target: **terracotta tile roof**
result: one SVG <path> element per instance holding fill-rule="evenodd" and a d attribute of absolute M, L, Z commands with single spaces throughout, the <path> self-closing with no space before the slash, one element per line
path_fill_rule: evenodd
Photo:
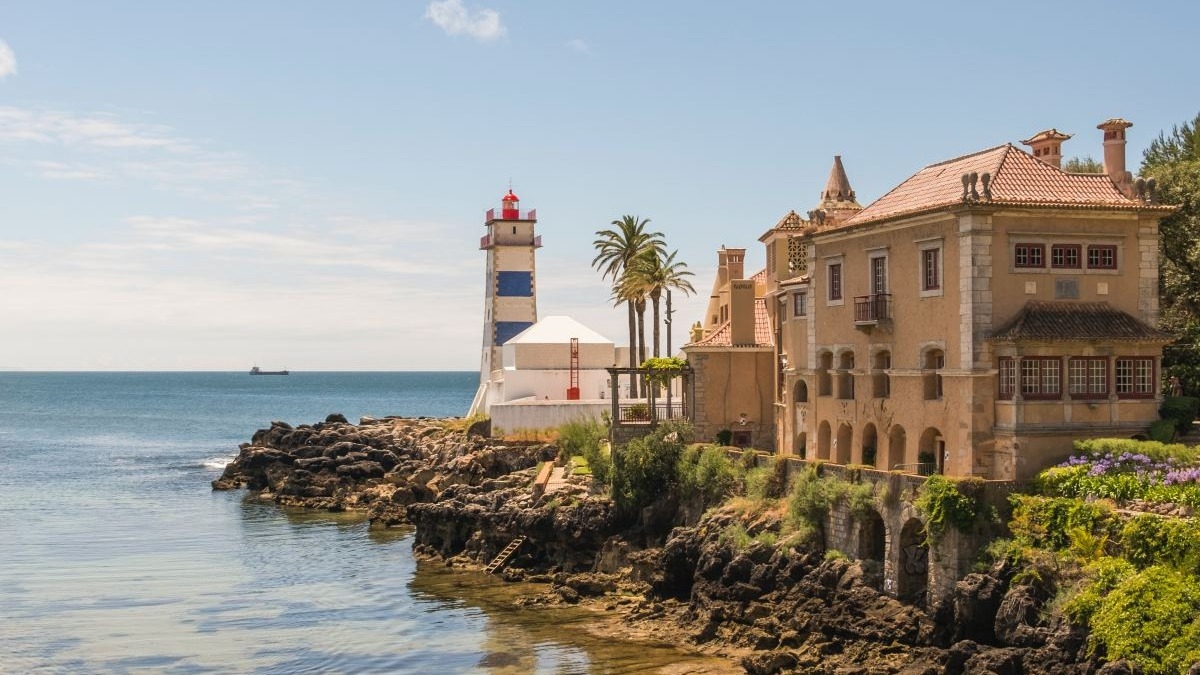
<path fill-rule="evenodd" d="M 744 347 L 760 347 L 773 346 L 773 340 L 765 298 L 757 298 L 755 302 L 755 343 L 733 345 L 730 340 L 731 334 L 731 323 L 727 321 L 719 326 L 702 339 L 693 343 L 689 346 Z"/>
<path fill-rule="evenodd" d="M 974 172 L 981 176 L 985 173 L 991 174 L 991 203 L 1006 205 L 1033 205 L 1084 208 L 1088 207 L 1133 209 L 1137 208 L 1168 209 L 1172 207 L 1150 206 L 1144 202 L 1126 197 L 1105 174 L 1083 174 L 1069 173 L 1048 165 L 1010 144 L 1006 144 L 925 167 L 847 221 L 846 226 L 893 218 L 962 203 L 962 174 Z M 981 203 L 986 203 L 981 182 L 977 186 Z"/>
<path fill-rule="evenodd" d="M 992 332 L 988 339 L 995 341 L 1051 340 L 1056 341 L 1170 341 L 1174 337 L 1149 325 L 1139 319 L 1104 302 L 1069 302 L 1029 301 L 1014 317 Z"/>
<path fill-rule="evenodd" d="M 767 269 L 764 268 L 752 276 L 748 279 L 757 283 L 765 283 L 767 279 Z"/>

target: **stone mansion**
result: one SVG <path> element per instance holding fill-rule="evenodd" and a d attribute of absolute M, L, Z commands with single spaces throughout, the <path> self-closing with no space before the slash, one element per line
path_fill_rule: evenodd
<path fill-rule="evenodd" d="M 1156 328 L 1158 305 L 1158 222 L 1174 209 L 1156 202 L 1153 180 L 1135 179 L 1126 169 L 1126 120 L 1103 121 L 1104 174 L 1071 173 L 1061 169 L 1061 144 L 1070 137 L 1051 128 L 1023 141 L 1029 152 L 1008 143 L 927 166 L 864 208 L 857 200 L 839 156 L 816 206 L 803 216 L 792 210 L 758 239 L 765 247 L 766 269 L 747 277 L 744 269 L 745 249 L 723 248 L 707 311 L 683 349 L 694 372 L 693 413 L 699 438 L 730 429 L 735 443 L 840 464 L 861 464 L 887 470 L 1021 480 L 1066 457 L 1077 437 L 1142 435 L 1159 414 L 1161 349 L 1172 337 Z"/>

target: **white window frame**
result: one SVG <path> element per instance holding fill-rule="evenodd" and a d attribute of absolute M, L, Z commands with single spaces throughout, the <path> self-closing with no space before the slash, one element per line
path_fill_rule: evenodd
<path fill-rule="evenodd" d="M 917 241 L 918 258 L 917 271 L 917 286 L 920 298 L 935 297 L 940 297 L 944 295 L 946 286 L 944 241 L 941 237 L 936 239 Z M 938 288 L 927 289 L 925 283 L 926 279 L 925 258 L 925 251 L 937 250 L 937 264 Z"/>
<path fill-rule="evenodd" d="M 825 274 L 824 287 L 824 294 L 826 302 L 826 306 L 844 306 L 847 292 L 846 281 L 846 268 L 844 262 L 844 256 L 838 255 L 826 258 L 824 268 Z M 836 265 L 840 267 L 840 276 L 839 280 L 840 292 L 840 298 L 835 299 L 831 298 L 832 287 L 831 283 L 831 268 Z"/>

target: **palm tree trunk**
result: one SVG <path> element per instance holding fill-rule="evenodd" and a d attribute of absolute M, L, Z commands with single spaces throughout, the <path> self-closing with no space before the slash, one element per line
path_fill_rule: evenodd
<path fill-rule="evenodd" d="M 650 295 L 652 301 L 653 315 L 653 327 L 652 331 L 653 339 L 653 349 L 652 353 L 655 358 L 660 357 L 660 292 L 652 292 Z"/>
<path fill-rule="evenodd" d="M 638 343 L 639 364 L 646 360 L 646 345 L 644 319 L 645 311 L 645 299 L 641 299 L 636 304 L 637 313 Z"/>
<path fill-rule="evenodd" d="M 629 343 L 629 368 L 633 368 L 637 367 L 636 340 L 636 317 L 634 304 L 632 300 L 626 301 L 628 313 Z M 630 398 L 638 398 L 637 378 L 631 375 L 630 380 L 630 389 L 629 394 Z"/>

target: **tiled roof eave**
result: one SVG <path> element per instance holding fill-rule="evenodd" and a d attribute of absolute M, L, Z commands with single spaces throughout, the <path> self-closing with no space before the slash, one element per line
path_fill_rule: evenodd
<path fill-rule="evenodd" d="M 1054 337 L 1024 337 L 1002 336 L 985 337 L 985 341 L 997 343 L 1037 343 L 1050 344 L 1062 342 L 1101 343 L 1121 342 L 1126 343 L 1168 344 L 1176 340 L 1175 336 L 1151 337 L 1130 337 L 1096 336 L 1092 337 L 1078 336 Z"/>
<path fill-rule="evenodd" d="M 1154 205 L 1136 202 L 1124 203 L 1093 203 L 996 199 L 998 200 L 967 203 L 959 201 L 948 202 L 879 216 L 861 220 L 853 219 L 841 227 L 819 231 L 817 235 L 833 232 L 838 232 L 869 224 L 879 224 L 942 211 L 949 211 L 957 207 L 967 208 L 971 207 L 982 208 L 1008 207 L 1106 211 L 1143 211 L 1163 213 L 1171 213 L 1179 209 L 1176 205 Z"/>

